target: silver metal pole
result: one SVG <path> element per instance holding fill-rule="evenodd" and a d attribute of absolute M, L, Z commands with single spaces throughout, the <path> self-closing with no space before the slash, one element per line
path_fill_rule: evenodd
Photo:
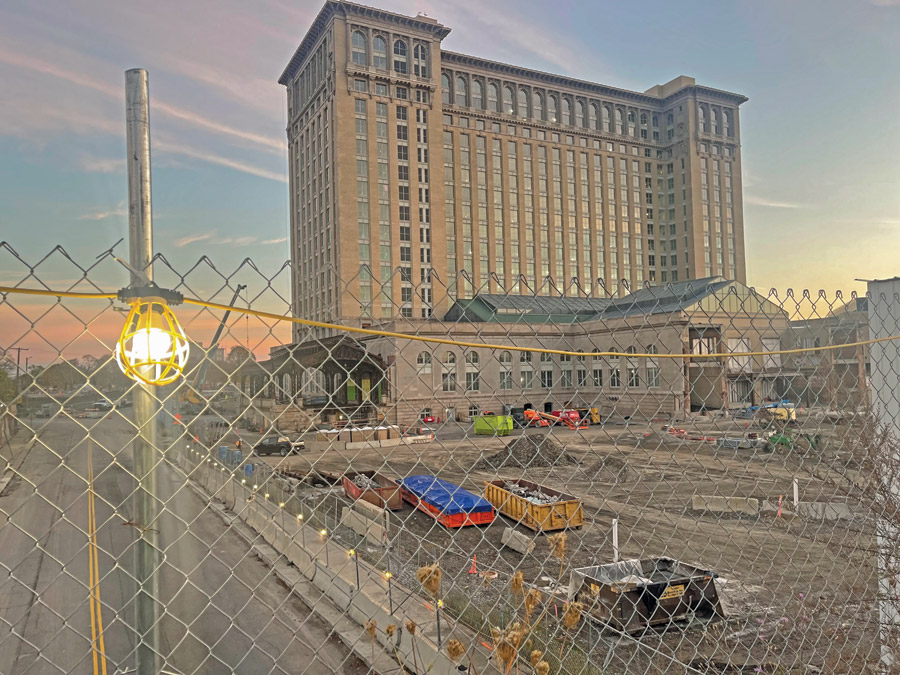
<path fill-rule="evenodd" d="M 134 393 L 134 420 L 138 433 L 133 443 L 133 463 L 138 485 L 134 498 L 135 521 L 142 526 L 141 539 L 137 542 L 135 558 L 135 574 L 137 585 L 135 628 L 139 642 L 136 649 L 136 675 L 157 675 L 158 633 L 155 601 L 158 596 L 158 534 L 155 528 L 157 517 L 156 482 L 158 403 L 148 385 L 139 384 Z M 126 121 L 130 264 L 133 269 L 144 273 L 148 280 L 152 280 L 152 235 L 148 72 L 143 69 L 126 70 Z M 132 283 L 141 283 L 136 275 L 132 274 Z"/>

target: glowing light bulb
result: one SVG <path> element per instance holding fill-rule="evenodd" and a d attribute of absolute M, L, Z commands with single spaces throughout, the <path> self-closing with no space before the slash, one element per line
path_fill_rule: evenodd
<path fill-rule="evenodd" d="M 151 385 L 163 385 L 172 383 L 182 374 L 189 354 L 189 344 L 181 327 L 164 299 L 157 297 L 141 297 L 129 300 L 131 308 L 115 350 L 116 361 L 124 374 L 130 378 Z"/>

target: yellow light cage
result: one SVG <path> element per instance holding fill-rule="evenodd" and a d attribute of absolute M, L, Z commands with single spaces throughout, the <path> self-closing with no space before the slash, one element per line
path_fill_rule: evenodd
<path fill-rule="evenodd" d="M 115 355 L 117 363 L 124 374 L 130 378 L 145 384 L 158 386 L 172 383 L 182 374 L 189 355 L 189 343 L 175 316 L 164 299 L 157 297 L 142 297 L 130 302 L 131 308 L 116 346 Z"/>

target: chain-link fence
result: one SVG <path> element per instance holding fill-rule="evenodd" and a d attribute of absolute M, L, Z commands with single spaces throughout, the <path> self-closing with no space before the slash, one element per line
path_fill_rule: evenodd
<path fill-rule="evenodd" d="M 276 319 L 291 316 L 290 267 L 263 270 L 248 260 L 224 273 L 205 258 L 186 271 L 155 258 L 156 283 L 234 311 L 188 303 L 174 309 L 192 346 L 183 379 L 153 390 L 153 417 L 144 422 L 132 407 L 139 387 L 120 372 L 113 353 L 125 316 L 114 299 L 44 297 L 6 292 L 0 301 L 2 444 L 6 469 L 0 489 L 0 673 L 130 672 L 150 653 L 157 673 L 472 672 L 476 673 L 833 672 L 889 671 L 895 642 L 896 472 L 900 467 L 894 437 L 881 423 L 898 369 L 895 342 L 879 342 L 900 319 L 897 298 L 760 294 L 737 283 L 713 279 L 628 290 L 605 297 L 484 293 L 457 299 L 453 285 L 429 278 L 437 310 L 429 320 L 394 315 L 366 318 L 367 302 L 346 305 L 359 280 L 347 280 L 339 289 L 354 332 Z M 4 286 L 83 292 L 115 292 L 126 275 L 110 251 L 83 267 L 58 247 L 41 260 L 25 260 L 6 244 L 0 250 Z M 132 450 L 138 439 L 153 438 L 151 471 L 139 475 Z M 144 491 L 152 497 L 151 522 L 138 520 L 135 502 Z M 146 578 L 136 567 L 149 545 L 152 565 Z"/>

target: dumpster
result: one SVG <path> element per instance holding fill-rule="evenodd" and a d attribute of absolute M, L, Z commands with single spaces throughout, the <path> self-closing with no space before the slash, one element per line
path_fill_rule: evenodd
<path fill-rule="evenodd" d="M 373 504 L 379 507 L 394 510 L 401 509 L 403 504 L 399 485 L 393 480 L 374 471 L 364 471 L 345 473 L 342 477 L 341 482 L 345 494 L 352 500 L 362 500 Z"/>
<path fill-rule="evenodd" d="M 537 532 L 557 530 L 582 526 L 584 519 L 582 502 L 578 498 L 523 479 L 509 480 L 501 479 L 485 483 L 485 497 L 500 513 Z"/>
<path fill-rule="evenodd" d="M 712 619 L 724 617 L 714 580 L 718 575 L 713 572 L 669 558 L 635 559 L 597 566 L 576 569 L 571 572 L 569 598 L 583 603 L 588 616 L 627 633 L 638 632 L 653 626 L 696 617 Z"/>
<path fill-rule="evenodd" d="M 494 520 L 494 509 L 488 501 L 454 484 L 431 475 L 418 475 L 405 478 L 400 481 L 402 498 L 418 509 L 426 513 L 444 526 L 451 528 L 473 525 L 488 524 Z"/>
<path fill-rule="evenodd" d="M 513 417 L 509 415 L 480 415 L 474 419 L 474 433 L 477 435 L 502 436 L 506 436 L 510 434 L 513 428 Z"/>

